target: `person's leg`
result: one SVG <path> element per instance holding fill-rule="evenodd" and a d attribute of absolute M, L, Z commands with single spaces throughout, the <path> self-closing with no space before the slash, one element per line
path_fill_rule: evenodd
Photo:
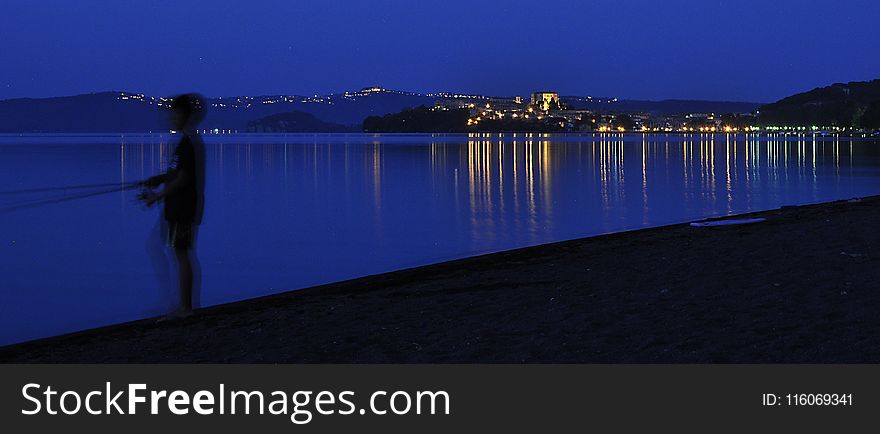
<path fill-rule="evenodd" d="M 201 299 L 202 293 L 202 281 L 201 266 L 197 251 L 198 225 L 191 225 L 190 247 L 188 253 L 190 260 L 192 272 L 192 306 L 194 310 L 202 307 Z"/>
<path fill-rule="evenodd" d="M 183 313 L 188 313 L 192 311 L 192 299 L 193 273 L 192 264 L 189 257 L 188 249 L 184 248 L 175 248 L 175 254 L 178 266 L 180 297 L 179 310 Z"/>
<path fill-rule="evenodd" d="M 145 244 L 145 249 L 156 274 L 162 313 L 166 313 L 177 308 L 178 300 L 178 290 L 172 276 L 172 265 L 168 247 L 168 229 L 166 221 L 161 216 L 159 221 L 153 229 Z"/>
<path fill-rule="evenodd" d="M 188 253 L 189 255 L 192 273 L 192 305 L 193 309 L 199 309 L 202 305 L 201 299 L 202 291 L 201 266 L 195 246 L 193 246 Z"/>

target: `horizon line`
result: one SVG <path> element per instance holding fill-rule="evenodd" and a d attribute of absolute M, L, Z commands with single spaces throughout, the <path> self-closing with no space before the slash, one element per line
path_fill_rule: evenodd
<path fill-rule="evenodd" d="M 206 98 L 215 99 L 243 97 L 287 96 L 310 97 L 343 96 L 349 93 L 357 93 L 375 89 L 380 89 L 374 92 L 386 92 L 429 97 L 433 96 L 442 97 L 452 97 L 457 95 L 463 98 L 513 98 L 517 96 L 526 97 L 535 92 L 553 92 L 558 93 L 560 97 L 585 98 L 594 98 L 598 100 L 613 99 L 619 101 L 661 102 L 672 101 L 715 102 L 753 104 L 770 104 L 766 101 L 752 101 L 725 99 L 709 99 L 670 97 L 659 99 L 623 98 L 604 95 L 600 96 L 590 95 L 566 94 L 549 90 L 536 90 L 527 94 L 494 95 L 465 92 L 445 91 L 434 91 L 426 92 L 396 89 L 379 86 L 367 86 L 356 90 L 348 90 L 322 94 L 278 93 L 270 93 L 229 95 L 205 95 Z M 164 95 L 115 89 L 47 96 L 24 96 L 5 98 L 0 98 L 0 102 L 5 101 L 28 99 L 36 100 L 58 98 L 63 98 L 110 93 L 121 93 L 135 95 L 145 95 L 160 97 L 169 97 L 174 95 Z"/>

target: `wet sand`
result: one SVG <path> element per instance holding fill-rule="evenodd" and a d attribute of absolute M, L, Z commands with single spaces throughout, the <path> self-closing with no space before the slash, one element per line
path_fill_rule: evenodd
<path fill-rule="evenodd" d="M 153 320 L 140 321 L 0 348 L 0 362 L 163 363 L 177 362 L 334 363 L 517 363 L 558 362 L 601 363 L 880 362 L 880 196 L 856 202 L 836 202 L 748 214 L 768 218 L 765 222 L 739 226 L 697 228 L 684 224 L 568 241 L 471 258 L 332 284 L 201 310 L 194 317 L 157 323 Z"/>

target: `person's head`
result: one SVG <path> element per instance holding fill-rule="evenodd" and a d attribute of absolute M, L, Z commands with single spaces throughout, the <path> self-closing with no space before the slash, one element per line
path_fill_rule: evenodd
<path fill-rule="evenodd" d="M 188 128 L 195 128 L 204 117 L 206 110 L 206 106 L 203 97 L 194 93 L 177 95 L 173 97 L 170 107 L 170 119 L 173 129 L 178 130 L 184 130 Z"/>

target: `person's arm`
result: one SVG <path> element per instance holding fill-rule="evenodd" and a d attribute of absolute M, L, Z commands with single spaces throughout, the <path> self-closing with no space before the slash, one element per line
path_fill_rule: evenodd
<path fill-rule="evenodd" d="M 141 185 L 152 188 L 156 187 L 161 184 L 166 182 L 168 178 L 168 174 L 166 173 L 153 176 L 145 180 L 140 182 Z"/>
<path fill-rule="evenodd" d="M 181 170 L 174 171 L 173 176 L 169 176 L 168 174 L 164 175 L 163 181 L 166 187 L 161 191 L 155 194 L 148 196 L 145 200 L 146 205 L 150 206 L 156 202 L 163 199 L 169 195 L 173 194 L 182 188 L 187 182 L 191 182 L 192 177 L 188 172 Z"/>

